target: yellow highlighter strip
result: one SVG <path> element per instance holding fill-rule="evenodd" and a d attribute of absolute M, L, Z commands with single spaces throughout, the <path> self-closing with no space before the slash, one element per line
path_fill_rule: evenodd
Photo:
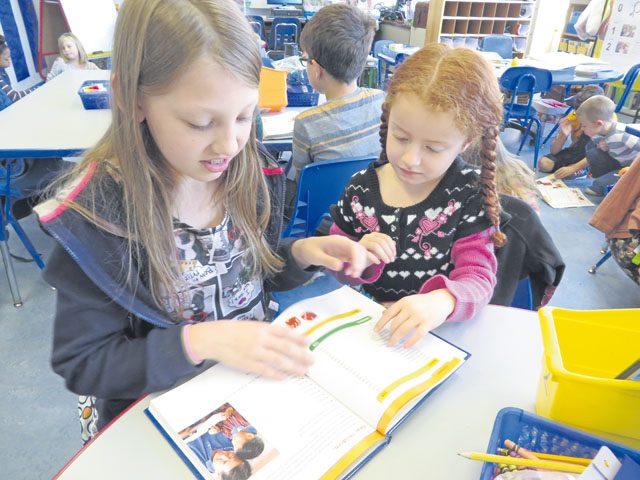
<path fill-rule="evenodd" d="M 462 361 L 458 358 L 453 358 L 452 360 L 444 364 L 438 369 L 433 374 L 428 380 L 415 386 L 393 401 L 383 414 L 376 429 L 380 432 L 385 433 L 391 421 L 398 412 L 402 408 L 413 399 L 435 385 L 454 369 Z"/>
<path fill-rule="evenodd" d="M 337 478 L 352 464 L 376 443 L 382 440 L 385 437 L 375 430 L 374 432 L 370 434 L 361 441 L 346 454 L 323 475 L 319 480 L 333 480 Z"/>
<path fill-rule="evenodd" d="M 330 322 L 351 316 L 359 313 L 362 311 L 359 309 L 354 309 L 354 310 L 337 315 L 328 318 L 322 321 L 316 325 L 312 327 L 303 334 L 304 336 L 308 336 L 316 330 Z"/>
<path fill-rule="evenodd" d="M 396 380 L 383 389 L 377 397 L 377 401 L 381 402 L 395 389 L 402 384 L 420 376 L 433 367 L 440 359 L 435 358 L 420 368 Z"/>

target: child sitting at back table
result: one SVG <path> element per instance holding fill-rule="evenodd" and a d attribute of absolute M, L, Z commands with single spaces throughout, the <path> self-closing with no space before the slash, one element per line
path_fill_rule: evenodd
<path fill-rule="evenodd" d="M 588 165 L 591 174 L 595 179 L 590 187 L 585 189 L 585 193 L 597 196 L 604 196 L 606 186 L 614 184 L 618 178 L 617 173 L 623 166 L 629 166 L 634 159 L 640 152 L 640 138 L 625 132 L 625 125 L 614 120 L 616 104 L 606 96 L 597 95 L 588 99 L 577 109 L 576 114 L 582 126 L 584 133 L 591 138 L 594 146 L 587 148 L 586 158 L 577 164 L 577 168 L 583 168 Z M 562 171 L 558 171 L 556 177 Z"/>
<path fill-rule="evenodd" d="M 21 91 L 12 88 L 9 76 L 5 69 L 11 67 L 11 52 L 9 47 L 5 40 L 4 36 L 0 35 L 0 110 L 2 110 L 29 93 L 37 87 L 34 87 Z"/>
<path fill-rule="evenodd" d="M 562 178 L 579 172 L 581 168 L 576 168 L 576 164 L 585 158 L 587 145 L 590 143 L 590 138 L 583 131 L 574 110 L 560 120 L 558 134 L 554 139 L 550 148 L 550 153 L 540 159 L 539 164 L 540 171 L 553 173 L 562 169 L 558 174 L 558 178 Z M 587 85 L 575 95 L 572 102 L 574 109 L 578 109 L 583 102 L 595 95 L 602 95 L 604 92 L 601 87 L 594 85 Z M 570 137 L 572 142 L 568 147 L 564 148 L 566 141 Z"/>
<path fill-rule="evenodd" d="M 326 104 L 305 111 L 296 118 L 294 125 L 292 161 L 298 172 L 307 164 L 317 161 L 375 157 L 381 152 L 378 138 L 381 109 L 385 94 L 379 90 L 357 87 L 357 81 L 365 66 L 374 35 L 374 21 L 356 8 L 345 4 L 334 4 L 323 8 L 313 16 L 302 31 L 300 39 L 302 54 L 301 61 L 306 64 L 309 80 L 314 89 L 326 95 Z"/>
<path fill-rule="evenodd" d="M 379 302 L 395 302 L 385 312 L 376 326 L 378 330 L 389 324 L 391 333 L 389 342 L 392 346 L 411 334 L 404 346 L 413 345 L 427 332 L 447 320 L 464 320 L 470 318 L 490 300 L 496 280 L 496 261 L 493 244 L 500 246 L 507 240 L 499 229 L 500 206 L 495 181 L 495 152 L 502 116 L 501 96 L 492 67 L 475 51 L 463 48 L 453 49 L 441 44 L 431 44 L 412 55 L 395 72 L 390 82 L 383 110 L 380 134 L 382 149 L 379 161 L 353 176 L 332 212 L 333 222 L 330 232 L 355 238 L 382 262 L 370 267 L 357 282 L 363 283 L 363 290 Z M 481 140 L 482 167 L 480 175 L 459 156 L 469 145 Z"/>
<path fill-rule="evenodd" d="M 254 123 L 261 63 L 259 51 L 248 22 L 232 0 L 126 0 L 119 14 L 114 33 L 111 126 L 96 146 L 86 154 L 55 195 L 36 208 L 42 227 L 57 239 L 44 272 L 45 279 L 57 289 L 52 360 L 53 369 L 66 379 L 67 388 L 79 394 L 97 397 L 98 427 L 102 428 L 140 395 L 168 388 L 182 378 L 203 371 L 206 360 L 220 362 L 243 371 L 278 379 L 305 373 L 313 361 L 306 339 L 285 327 L 270 325 L 274 308 L 269 300 L 269 291 L 292 289 L 312 277 L 309 266 L 316 265 L 339 271 L 346 262 L 350 274 L 359 275 L 372 258 L 364 247 L 348 239 L 331 237 L 280 241 L 285 174 L 256 144 Z"/>
<path fill-rule="evenodd" d="M 54 62 L 46 78 L 47 82 L 65 71 L 74 69 L 79 70 L 99 70 L 97 66 L 88 60 L 85 50 L 79 39 L 72 33 L 68 32 L 61 35 L 58 39 L 58 44 L 60 55 Z"/>

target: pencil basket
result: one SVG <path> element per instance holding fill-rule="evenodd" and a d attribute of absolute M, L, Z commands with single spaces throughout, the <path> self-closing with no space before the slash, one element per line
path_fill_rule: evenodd
<path fill-rule="evenodd" d="M 539 313 L 544 349 L 543 365 L 536 398 L 536 412 L 541 415 L 597 434 L 640 449 L 640 381 L 617 379 L 615 378 L 640 359 L 640 309 L 581 311 L 544 307 Z"/>
<path fill-rule="evenodd" d="M 640 464 L 640 452 L 615 442 L 524 411 L 516 408 L 508 407 L 498 411 L 486 452 L 496 454 L 498 448 L 504 448 L 504 440 L 508 439 L 529 450 L 535 452 L 585 458 L 593 458 L 602 446 L 607 446 L 620 460 L 626 455 Z M 485 463 L 481 473 L 480 480 L 491 480 L 494 475 L 494 463 Z"/>
<path fill-rule="evenodd" d="M 287 96 L 288 106 L 294 107 L 317 106 L 319 99 L 319 93 L 314 90 L 309 81 L 306 70 L 300 69 L 290 72 L 289 73 L 287 79 Z"/>
<path fill-rule="evenodd" d="M 84 109 L 110 109 L 110 89 L 108 80 L 89 80 L 84 82 L 83 82 L 78 91 L 78 95 L 80 96 Z M 98 91 L 91 91 L 86 89 L 93 86 L 101 86 L 105 89 Z"/>

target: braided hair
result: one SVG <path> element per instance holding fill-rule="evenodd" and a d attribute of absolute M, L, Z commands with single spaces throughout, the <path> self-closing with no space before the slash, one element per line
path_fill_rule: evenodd
<path fill-rule="evenodd" d="M 492 239 L 498 248 L 506 243 L 506 236 L 500 230 L 500 206 L 496 183 L 496 146 L 502 120 L 502 103 L 500 90 L 492 67 L 478 52 L 465 48 L 452 48 L 442 44 L 430 44 L 421 49 L 406 60 L 395 72 L 389 84 L 386 98 L 382 108 L 380 135 L 382 150 L 380 156 L 382 162 L 387 162 L 386 147 L 389 115 L 394 101 L 399 94 L 412 94 L 422 100 L 423 104 L 436 111 L 453 113 L 455 126 L 467 137 L 467 142 L 479 142 L 481 162 L 480 187 L 483 197 L 485 213 L 496 229 Z"/>

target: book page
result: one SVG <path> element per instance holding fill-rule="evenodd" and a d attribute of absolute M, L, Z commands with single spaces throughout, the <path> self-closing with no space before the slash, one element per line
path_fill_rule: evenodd
<path fill-rule="evenodd" d="M 388 432 L 408 409 L 437 386 L 462 365 L 468 354 L 434 335 L 428 334 L 412 348 L 406 349 L 401 346 L 391 347 L 387 346 L 389 334 L 387 329 L 379 333 L 373 331 L 373 327 L 384 311 L 383 307 L 348 287 L 343 287 L 328 294 L 299 302 L 283 312 L 276 321 L 300 330 L 312 341 L 310 348 L 316 355 L 316 361 L 307 375 L 383 434 Z"/>
<path fill-rule="evenodd" d="M 288 139 L 292 138 L 295 118 L 301 113 L 302 109 L 289 108 L 282 111 L 271 113 L 264 113 L 262 117 L 263 127 L 264 132 L 263 139 L 265 140 Z"/>
<path fill-rule="evenodd" d="M 577 188 L 569 188 L 561 179 L 557 179 L 554 175 L 550 175 L 536 180 L 536 184 L 537 188 L 545 202 L 554 208 L 566 208 L 586 206 L 593 206 L 594 204 Z"/>
<path fill-rule="evenodd" d="M 246 468 L 236 456 L 239 444 L 259 438 L 263 446 L 257 449 L 257 456 L 247 460 L 251 479 L 279 480 L 307 478 L 319 478 L 343 458 L 342 469 L 346 468 L 361 455 L 385 440 L 361 419 L 306 377 L 278 381 L 268 380 L 240 372 L 221 365 L 216 365 L 197 377 L 152 400 L 148 409 L 169 434 L 191 463 L 205 479 L 215 479 L 219 473 L 235 468 Z"/>

